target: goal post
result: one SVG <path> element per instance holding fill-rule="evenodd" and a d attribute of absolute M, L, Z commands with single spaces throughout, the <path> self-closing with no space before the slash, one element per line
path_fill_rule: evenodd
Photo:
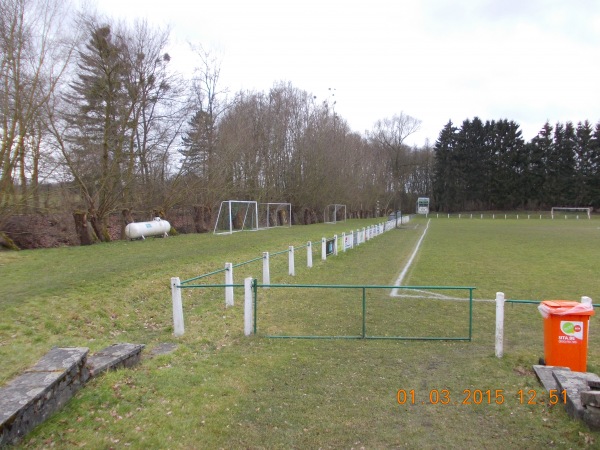
<path fill-rule="evenodd" d="M 330 204 L 325 208 L 324 213 L 324 223 L 334 224 L 338 222 L 346 222 L 346 204 Z"/>
<path fill-rule="evenodd" d="M 586 215 L 588 219 L 591 219 L 591 213 L 593 208 L 589 207 L 551 207 L 551 216 L 553 220 L 555 215 L 555 214 L 562 213 L 582 213 Z"/>
<path fill-rule="evenodd" d="M 225 200 L 221 202 L 214 230 L 214 234 L 230 234 L 241 231 L 255 231 L 259 229 L 258 224 L 258 205 L 256 201 Z"/>
<path fill-rule="evenodd" d="M 271 202 L 267 203 L 258 203 L 258 225 L 259 229 L 265 229 L 277 227 L 284 227 L 286 226 L 291 227 L 292 223 L 292 203 L 284 203 Z"/>

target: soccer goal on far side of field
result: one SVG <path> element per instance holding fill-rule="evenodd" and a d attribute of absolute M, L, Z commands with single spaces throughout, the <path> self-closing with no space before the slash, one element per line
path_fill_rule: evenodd
<path fill-rule="evenodd" d="M 346 222 L 346 204 L 329 204 L 324 210 L 324 223 L 329 223 Z"/>
<path fill-rule="evenodd" d="M 255 231 L 259 229 L 258 218 L 258 203 L 254 201 L 227 200 L 221 202 L 214 230 L 214 234 L 230 234 L 241 231 Z"/>
<path fill-rule="evenodd" d="M 281 203 L 272 202 L 268 203 L 258 203 L 258 223 L 259 229 L 265 229 L 277 227 L 284 227 L 286 226 L 291 227 L 292 223 L 292 207 L 291 203 Z"/>
<path fill-rule="evenodd" d="M 588 219 L 592 219 L 591 218 L 592 207 L 551 207 L 551 216 L 553 220 L 557 216 L 564 214 L 565 218 L 571 215 L 575 214 L 576 217 L 579 218 L 579 213 L 585 214 Z"/>

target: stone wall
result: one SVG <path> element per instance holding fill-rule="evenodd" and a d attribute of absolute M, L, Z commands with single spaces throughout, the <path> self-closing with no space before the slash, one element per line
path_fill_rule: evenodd
<path fill-rule="evenodd" d="M 0 447 L 16 443 L 35 427 L 46 420 L 49 416 L 63 407 L 66 403 L 90 378 L 109 370 L 121 367 L 129 367 L 139 362 L 143 345 L 131 344 L 116 344 L 88 357 L 89 348 L 53 348 L 30 369 L 0 389 Z"/>

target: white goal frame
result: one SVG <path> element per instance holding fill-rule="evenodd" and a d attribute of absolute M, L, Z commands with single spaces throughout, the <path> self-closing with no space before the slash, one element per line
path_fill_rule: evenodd
<path fill-rule="evenodd" d="M 230 234 L 241 231 L 256 231 L 259 229 L 258 224 L 258 203 L 254 201 L 226 200 L 221 202 L 217 218 L 214 229 L 214 234 Z M 235 227 L 234 218 L 233 210 L 236 205 L 240 205 L 244 208 L 241 226 Z M 226 226 L 219 229 L 219 225 L 223 222 Z"/>
<path fill-rule="evenodd" d="M 292 204 L 283 202 L 270 202 L 268 203 L 258 203 L 258 223 L 259 229 L 266 229 L 278 227 L 292 227 Z M 287 215 L 286 219 L 287 223 L 279 224 L 279 212 L 282 211 Z M 272 219 L 272 214 L 275 214 L 275 224 L 272 224 L 271 217 Z"/>
<path fill-rule="evenodd" d="M 326 206 L 324 210 L 324 223 L 330 224 L 334 224 L 338 222 L 337 217 L 339 211 L 343 210 L 343 222 L 346 222 L 347 215 L 346 214 L 346 204 L 331 204 Z M 333 211 L 333 217 L 330 216 Z"/>
<path fill-rule="evenodd" d="M 551 210 L 551 216 L 553 220 L 554 218 L 555 212 L 559 211 L 572 212 L 585 212 L 587 216 L 588 219 L 591 219 L 591 213 L 593 208 L 589 207 L 552 207 Z"/>

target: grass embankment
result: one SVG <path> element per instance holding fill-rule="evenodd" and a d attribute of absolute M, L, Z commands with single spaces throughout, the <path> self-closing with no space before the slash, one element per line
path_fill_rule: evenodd
<path fill-rule="evenodd" d="M 542 320 L 534 305 L 507 305 L 505 358 L 494 358 L 494 303 L 474 303 L 473 342 L 358 340 L 287 340 L 261 338 L 261 322 L 275 332 L 320 333 L 324 328 L 353 334 L 360 329 L 360 293 L 298 291 L 293 294 L 273 289 L 258 298 L 272 303 L 272 315 L 259 315 L 259 337 L 243 337 L 242 290 L 236 289 L 236 307 L 225 309 L 222 289 L 184 290 L 185 336 L 173 339 L 169 280 L 173 275 L 184 279 L 221 268 L 225 262 L 242 262 L 259 256 L 364 225 L 359 221 L 333 226 L 322 225 L 225 236 L 198 235 L 87 247 L 0 254 L 2 284 L 0 334 L 0 377 L 3 383 L 34 362 L 53 345 L 89 346 L 93 351 L 118 341 L 145 343 L 148 350 L 160 342 L 178 342 L 176 353 L 145 359 L 136 369 L 113 372 L 93 381 L 61 411 L 27 437 L 23 446 L 70 448 L 84 444 L 92 448 L 352 448 L 439 448 L 570 447 L 592 445 L 597 438 L 582 423 L 569 419 L 561 405 L 551 405 L 530 368 L 543 353 Z M 508 298 L 530 299 L 600 297 L 598 247 L 600 236 L 596 221 L 555 221 L 434 219 L 405 284 L 418 285 L 473 285 L 476 299 L 493 299 L 496 291 L 504 291 Z M 305 267 L 304 250 L 297 250 L 296 277 L 287 277 L 287 255 L 272 257 L 271 283 L 357 284 L 384 285 L 394 282 L 421 234 L 425 221 L 420 218 L 404 229 L 389 232 L 349 252 L 322 262 L 316 245 L 312 270 Z M 464 332 L 464 302 L 452 313 L 425 300 L 390 299 L 390 311 L 381 333 L 403 336 L 408 328 L 444 333 L 458 322 L 458 333 Z M 600 371 L 600 337 L 597 317 L 592 317 L 588 369 Z M 377 327 L 375 311 L 385 319 L 384 293 L 369 293 L 368 304 L 378 305 L 368 317 L 370 330 Z M 261 278 L 261 262 L 235 268 L 235 282 L 252 275 Z M 396 401 L 399 388 L 415 394 L 402 406 Z M 335 309 L 334 325 L 328 318 L 328 306 L 345 302 L 351 306 Z M 295 322 L 285 315 L 286 305 L 299 313 Z M 531 389 L 535 391 L 537 404 L 528 404 Z M 477 389 L 485 395 L 481 402 L 473 397 Z M 222 274 L 211 278 L 210 282 L 222 282 Z"/>

